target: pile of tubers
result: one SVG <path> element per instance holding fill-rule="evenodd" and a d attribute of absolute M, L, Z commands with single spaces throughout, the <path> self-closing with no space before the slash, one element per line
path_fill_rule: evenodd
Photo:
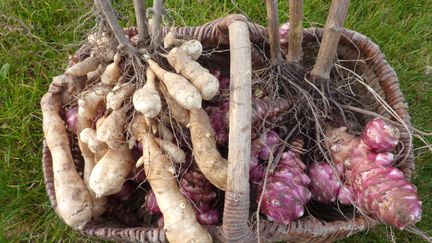
<path fill-rule="evenodd" d="M 55 188 L 58 213 L 67 224 L 80 230 L 93 219 L 114 213 L 110 203 L 127 204 L 140 197 L 138 209 L 151 221 L 141 222 L 164 228 L 168 241 L 173 242 L 212 242 L 211 236 L 203 225 L 218 225 L 222 222 L 223 194 L 227 188 L 229 109 L 228 101 L 230 80 L 225 70 L 206 68 L 199 60 L 204 48 L 198 40 L 180 40 L 172 31 L 165 36 L 163 60 L 147 57 L 139 75 L 131 73 L 128 55 L 120 50 L 116 52 L 109 48 L 110 41 L 107 34 L 89 36 L 85 54 L 73 56 L 65 73 L 54 78 L 48 92 L 41 101 L 45 139 L 52 156 Z M 327 149 L 330 160 L 324 155 L 315 161 L 304 155 L 303 138 L 300 134 L 288 143 L 285 130 L 277 128 L 261 130 L 265 121 L 279 122 L 278 117 L 292 106 L 286 99 L 255 95 L 252 101 L 252 135 L 249 174 L 251 190 L 255 192 L 250 214 L 260 214 L 279 224 L 289 224 L 305 215 L 308 203 L 342 204 L 351 205 L 377 220 L 401 229 L 415 224 L 421 218 L 421 204 L 416 193 L 416 189 L 392 163 L 399 136 L 398 129 L 379 118 L 371 120 L 365 125 L 361 136 L 354 135 L 345 127 L 335 127 L 329 123 L 325 131 L 327 138 L 321 145 Z M 84 162 L 83 174 L 78 173 L 71 152 L 71 134 L 75 136 Z M 134 46 L 138 45 L 136 32 L 125 30 L 125 35 Z M 288 32 L 284 25 L 281 31 Z"/>

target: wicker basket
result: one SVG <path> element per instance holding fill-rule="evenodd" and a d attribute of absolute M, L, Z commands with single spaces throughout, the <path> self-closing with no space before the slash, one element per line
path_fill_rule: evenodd
<path fill-rule="evenodd" d="M 355 64 L 355 72 L 363 78 L 365 82 L 375 89 L 408 125 L 410 125 L 410 119 L 404 98 L 400 90 L 398 80 L 395 72 L 386 61 L 378 46 L 365 36 L 350 30 L 344 30 L 338 48 L 338 59 L 357 61 L 347 62 L 351 69 Z M 355 216 L 349 220 L 342 220 L 332 216 L 322 217 L 328 219 L 325 221 L 311 215 L 307 215 L 289 225 L 280 225 L 264 220 L 260 224 L 260 237 L 265 241 L 278 241 L 301 242 L 305 241 L 326 242 L 346 238 L 353 234 L 375 226 L 378 222 L 359 216 Z M 99 219 L 91 221 L 81 232 L 82 234 L 111 240 L 131 242 L 166 242 L 163 229 L 157 228 L 136 227 L 132 228 Z M 245 20 L 241 15 L 231 15 L 224 18 L 218 19 L 198 27 L 180 27 L 176 29 L 178 35 L 192 39 L 200 40 L 205 47 L 228 46 L 228 24 L 237 19 Z M 304 31 L 303 46 L 305 54 L 305 62 L 314 62 L 322 34 L 322 29 L 311 28 Z M 56 200 L 53 181 L 52 162 L 50 152 L 44 143 L 42 162 L 46 188 L 52 207 L 56 209 Z M 400 150 L 404 148 L 402 152 L 404 159 L 397 162 L 397 167 L 401 169 L 407 178 L 411 176 L 414 165 L 414 157 L 412 151 L 405 148 L 410 148 L 410 138 L 408 132 L 402 130 Z M 267 30 L 261 26 L 247 22 L 250 32 L 250 39 L 255 46 L 264 47 L 267 42 Z M 219 226 L 212 226 L 208 228 L 215 241 L 223 241 Z M 390 117 L 381 107 L 377 105 L 371 108 L 379 114 Z M 261 57 L 253 55 L 253 62 L 262 62 Z M 78 151 L 75 144 L 71 151 Z M 358 93 L 365 92 L 359 87 Z M 163 29 L 164 34 L 169 30 Z"/>

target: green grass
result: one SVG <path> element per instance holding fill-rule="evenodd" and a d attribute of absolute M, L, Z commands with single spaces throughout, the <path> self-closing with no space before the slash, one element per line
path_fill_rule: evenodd
<path fill-rule="evenodd" d="M 60 221 L 51 208 L 45 193 L 41 169 L 41 147 L 42 137 L 39 101 L 42 95 L 46 91 L 52 77 L 63 72 L 68 55 L 74 52 L 87 31 L 94 26 L 94 20 L 91 14 L 91 1 L 79 0 L 73 1 L 51 0 L 47 1 L 1 0 L 0 5 L 0 145 L 0 216 L 0 242 L 7 241 L 56 241 L 63 239 L 74 241 L 94 241 L 94 238 L 86 238 L 71 230 Z M 378 43 L 399 76 L 402 90 L 405 94 L 410 107 L 413 122 L 417 127 L 432 130 L 431 116 L 432 110 L 432 1 L 428 0 L 406 1 L 352 0 L 346 27 L 359 31 Z M 243 11 L 252 20 L 265 25 L 265 10 L 263 1 L 241 0 L 234 6 L 231 1 L 212 1 L 208 0 L 194 1 L 168 0 L 166 4 L 174 21 L 180 25 L 197 25 L 228 14 Z M 423 219 L 417 226 L 432 235 L 432 183 L 429 178 L 432 173 L 432 157 L 430 153 L 417 157 L 414 181 L 419 189 L 424 208 Z M 306 0 L 305 13 L 307 25 L 319 26 L 324 23 L 330 1 Z M 391 235 L 390 229 L 382 226 L 365 233 L 355 235 L 346 242 L 386 242 Z M 115 5 L 126 19 L 122 23 L 129 26 L 134 24 L 132 1 L 117 1 Z M 418 242 L 419 239 L 407 233 L 394 230 L 396 242 Z M 280 4 L 280 21 L 288 20 L 287 8 L 287 0 Z"/>

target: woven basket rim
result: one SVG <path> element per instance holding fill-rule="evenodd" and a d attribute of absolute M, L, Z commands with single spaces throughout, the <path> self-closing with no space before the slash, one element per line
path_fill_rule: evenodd
<path fill-rule="evenodd" d="M 338 220 L 330 222 L 319 221 L 311 216 L 306 216 L 288 225 L 279 225 L 263 220 L 260 229 L 260 234 L 263 239 L 270 241 L 331 241 L 344 238 L 356 233 L 375 226 L 378 222 L 358 216 L 351 220 L 347 221 Z M 373 70 L 379 79 L 379 83 L 385 94 L 385 99 L 401 118 L 410 126 L 410 119 L 403 95 L 400 90 L 397 76 L 393 69 L 386 61 L 378 46 L 367 37 L 355 31 L 344 29 L 339 45 L 356 48 L 361 52 L 367 62 L 368 67 Z M 150 242 L 158 242 L 165 241 L 163 229 L 142 227 L 124 228 L 109 227 L 99 224 L 93 220 L 79 232 L 83 234 L 112 240 Z M 197 27 L 179 27 L 174 30 L 179 34 L 206 43 L 218 44 L 227 42 L 227 26 L 235 19 L 245 19 L 240 15 L 231 15 L 224 18 L 218 19 Z M 51 204 L 56 210 L 56 202 L 53 179 L 51 154 L 44 140 L 42 163 L 46 189 Z M 267 38 L 267 31 L 264 27 L 247 21 L 250 31 L 251 41 L 255 43 L 265 42 Z M 399 165 L 408 179 L 411 175 L 414 165 L 414 155 L 410 149 L 406 160 Z M 304 29 L 304 42 L 311 38 L 320 39 L 322 35 L 322 29 L 318 28 Z M 215 239 L 222 239 L 218 230 L 219 226 L 207 227 Z M 410 142 L 408 133 L 401 131 L 401 143 L 405 144 Z M 168 33 L 168 28 L 163 28 L 163 34 Z"/>

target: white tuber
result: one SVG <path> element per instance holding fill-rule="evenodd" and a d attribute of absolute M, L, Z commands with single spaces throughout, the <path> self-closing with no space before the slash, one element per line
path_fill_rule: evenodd
<path fill-rule="evenodd" d="M 156 89 L 155 82 L 155 75 L 152 70 L 148 68 L 146 72 L 147 80 L 145 86 L 135 92 L 133 96 L 133 104 L 136 110 L 143 114 L 148 118 L 153 118 L 159 114 L 161 110 L 161 100 L 159 94 Z"/>
<path fill-rule="evenodd" d="M 117 84 L 112 90 L 112 91 L 107 94 L 106 99 L 106 105 L 107 109 L 118 110 L 126 99 L 127 99 L 132 95 L 136 88 L 135 84 L 128 82 L 129 83 Z"/>

